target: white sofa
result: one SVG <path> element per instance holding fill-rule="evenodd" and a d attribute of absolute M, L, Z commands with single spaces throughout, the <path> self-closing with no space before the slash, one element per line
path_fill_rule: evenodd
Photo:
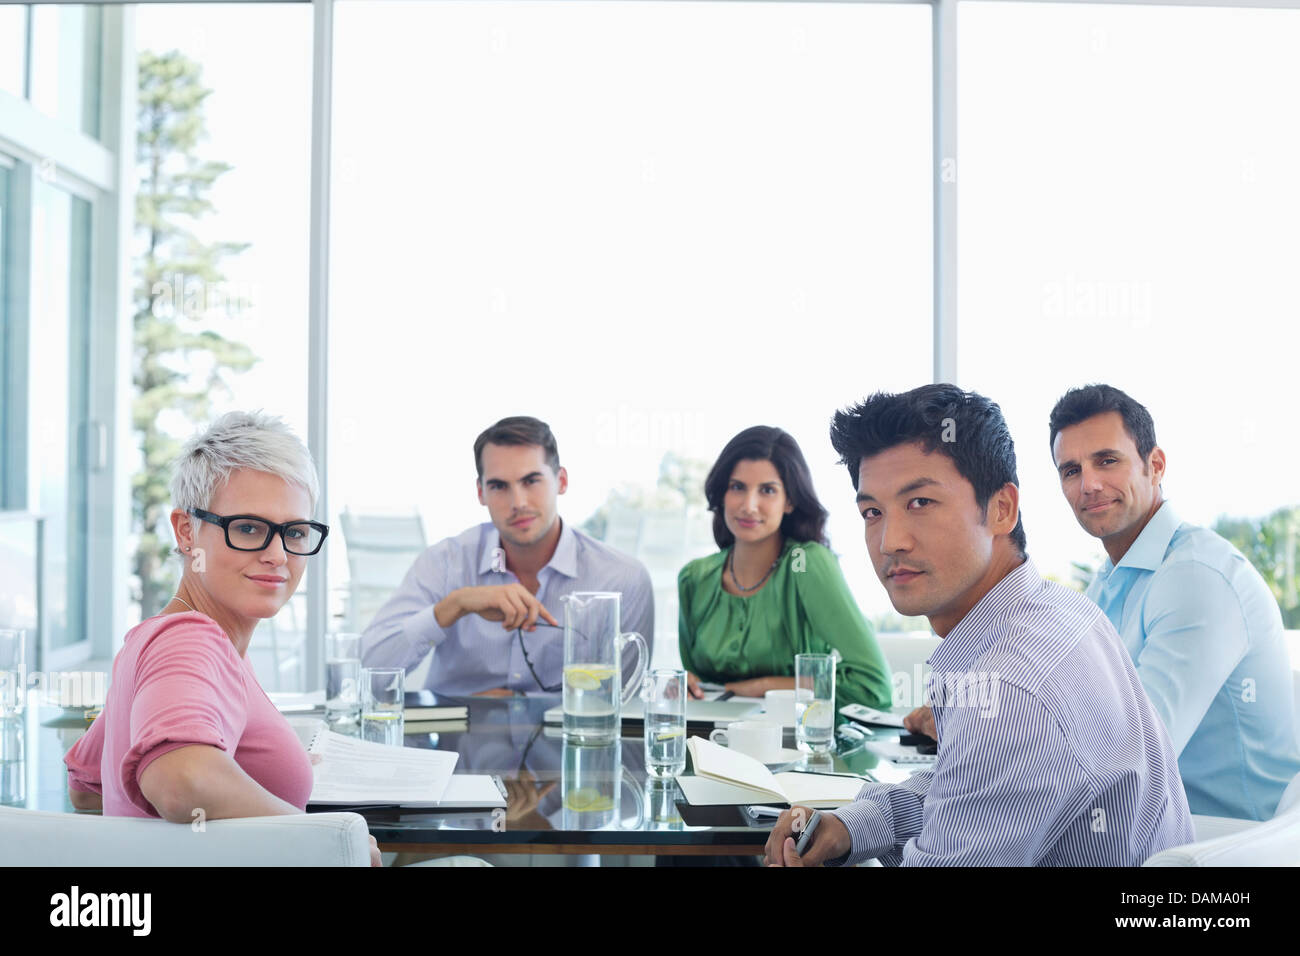
<path fill-rule="evenodd" d="M 1272 819 L 1263 822 L 1207 816 L 1193 816 L 1193 822 L 1197 840 L 1192 843 L 1168 849 L 1154 855 L 1142 865 L 1151 867 L 1264 866 L 1300 866 L 1300 774 L 1289 784 Z"/>
<path fill-rule="evenodd" d="M 370 860 L 368 830 L 364 819 L 356 813 L 341 812 L 205 821 L 199 829 L 190 824 L 136 818 L 50 812 L 0 807 L 0 866 L 169 866 L 368 866 Z"/>

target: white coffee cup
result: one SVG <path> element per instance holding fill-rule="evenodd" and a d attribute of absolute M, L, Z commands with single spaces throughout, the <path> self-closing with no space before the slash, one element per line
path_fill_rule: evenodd
<path fill-rule="evenodd" d="M 796 689 L 769 690 L 764 696 L 764 715 L 767 720 L 785 726 L 793 726 L 795 722 L 795 711 Z M 805 688 L 798 692 L 804 697 L 811 697 L 811 689 Z"/>
<path fill-rule="evenodd" d="M 718 729 L 711 732 L 708 739 L 738 752 L 743 753 L 765 763 L 776 762 L 781 759 L 783 728 L 775 722 L 748 720 L 732 722 L 724 729 Z"/>

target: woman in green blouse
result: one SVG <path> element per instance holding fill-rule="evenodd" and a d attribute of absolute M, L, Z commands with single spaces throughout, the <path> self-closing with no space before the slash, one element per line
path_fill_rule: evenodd
<path fill-rule="evenodd" d="M 768 690 L 794 688 L 794 657 L 800 653 L 840 653 L 836 676 L 837 707 L 851 702 L 888 710 L 892 702 L 888 668 L 872 632 L 849 591 L 835 556 L 827 549 L 824 529 L 828 514 L 817 499 L 806 462 L 794 439 L 779 428 L 755 425 L 729 441 L 704 482 L 719 553 L 690 562 L 679 573 L 679 645 L 692 696 L 700 696 L 699 679 L 721 682 L 738 696 L 762 697 Z"/>

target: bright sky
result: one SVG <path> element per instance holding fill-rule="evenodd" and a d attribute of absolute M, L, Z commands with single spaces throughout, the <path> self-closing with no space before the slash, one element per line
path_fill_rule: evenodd
<path fill-rule="evenodd" d="M 503 414 L 534 414 L 552 423 L 572 482 L 560 512 L 580 523 L 621 483 L 652 485 L 665 450 L 712 460 L 730 436 L 753 423 L 779 424 L 797 437 L 809 459 L 846 575 L 866 614 L 891 610 L 867 563 L 851 486 L 825 438 L 830 413 L 872 391 L 906 389 L 931 380 L 929 10 L 922 5 L 773 3 L 375 2 L 337 4 L 331 286 L 331 509 L 420 511 L 432 541 L 486 518 L 473 496 L 472 438 Z M 960 7 L 959 382 L 1001 402 L 1017 442 L 1029 550 L 1042 569 L 1068 577 L 1070 559 L 1095 560 L 1101 548 L 1079 529 L 1062 500 L 1046 444 L 1048 411 L 1062 390 L 1089 381 L 1111 381 L 1149 406 L 1171 465 L 1165 489 L 1187 519 L 1208 524 L 1220 513 L 1257 515 L 1296 501 L 1291 414 L 1280 398 L 1300 350 L 1300 294 L 1289 279 L 1300 256 L 1300 116 L 1293 99 L 1300 86 L 1300 11 L 967 2 Z M 251 290 L 254 308 L 225 327 L 265 359 L 239 382 L 233 405 L 275 409 L 305 433 L 310 63 L 309 6 L 140 6 L 138 47 L 181 49 L 204 64 L 211 156 L 236 165 L 216 189 L 207 235 L 254 243 L 228 270 L 234 288 Z M 330 557 L 334 585 L 347 575 L 340 546 Z"/>

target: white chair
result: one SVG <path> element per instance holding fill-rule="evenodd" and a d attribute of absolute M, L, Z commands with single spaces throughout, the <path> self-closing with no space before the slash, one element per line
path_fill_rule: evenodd
<path fill-rule="evenodd" d="M 307 594 L 305 588 L 299 588 L 274 617 L 262 620 L 258 623 L 247 651 L 264 689 L 271 692 L 296 691 L 304 685 Z"/>
<path fill-rule="evenodd" d="M 650 574 L 653 590 L 676 589 L 677 577 L 685 561 L 687 533 L 687 514 L 679 511 L 647 510 L 642 513 L 639 539 L 634 556 L 644 564 Z"/>
<path fill-rule="evenodd" d="M 1273 818 L 1264 822 L 1205 816 L 1192 816 L 1197 841 L 1162 851 L 1154 855 L 1142 865 L 1150 867 L 1266 866 L 1300 866 L 1300 775 L 1296 775 L 1284 793 Z"/>
<path fill-rule="evenodd" d="M 687 537 L 687 560 L 712 554 L 719 549 L 713 535 L 713 513 L 703 509 L 692 509 L 688 514 Z"/>
<path fill-rule="evenodd" d="M 421 517 L 417 514 L 391 515 L 357 514 L 344 510 L 340 517 L 349 568 L 347 615 L 347 629 L 361 633 L 402 581 L 417 557 L 426 550 L 426 540 Z"/>
<path fill-rule="evenodd" d="M 614 504 L 609 509 L 603 542 L 641 561 L 650 575 L 655 612 L 655 634 L 643 637 L 655 639 L 652 666 L 680 666 L 680 659 L 677 649 L 677 575 L 688 561 L 717 550 L 711 532 L 712 514 L 692 509 L 633 508 L 625 504 Z"/>
<path fill-rule="evenodd" d="M 939 645 L 940 639 L 932 634 L 927 636 L 919 634 L 905 634 L 877 635 L 877 641 L 885 658 L 898 706 L 918 707 L 924 702 L 925 678 L 930 669 L 925 663 Z M 900 681 L 906 693 L 899 695 Z"/>
<path fill-rule="evenodd" d="M 641 514 L 639 510 L 623 504 L 614 504 L 609 507 L 603 542 L 628 555 L 636 555 L 641 529 Z"/>
<path fill-rule="evenodd" d="M 197 831 L 193 825 L 150 819 L 50 812 L 0 806 L 0 866 L 121 866 L 368 866 L 370 860 L 368 830 L 364 818 L 355 813 L 339 812 L 205 821 Z"/>

